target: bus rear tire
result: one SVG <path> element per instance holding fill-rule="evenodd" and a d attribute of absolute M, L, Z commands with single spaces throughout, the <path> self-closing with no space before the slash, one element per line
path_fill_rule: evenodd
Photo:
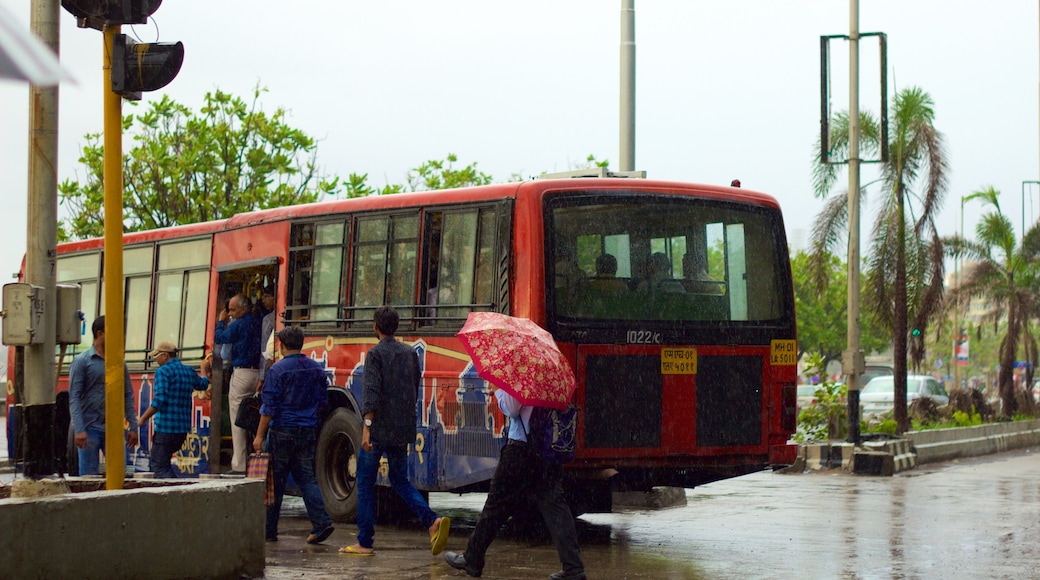
<path fill-rule="evenodd" d="M 335 521 L 350 523 L 355 520 L 357 509 L 357 456 L 360 449 L 362 434 L 361 422 L 359 417 L 345 408 L 340 408 L 333 411 L 322 425 L 317 442 L 315 461 L 316 476 L 325 504 L 326 510 Z"/>

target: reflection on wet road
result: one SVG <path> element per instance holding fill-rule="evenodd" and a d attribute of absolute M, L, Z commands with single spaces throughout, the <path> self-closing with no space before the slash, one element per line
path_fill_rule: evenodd
<path fill-rule="evenodd" d="M 620 510 L 611 514 L 590 514 L 580 517 L 578 528 L 588 575 L 594 579 L 855 579 L 1040 578 L 1040 448 L 956 462 L 926 466 L 889 477 L 863 477 L 837 472 L 786 475 L 767 471 L 687 490 L 685 507 L 654 510 Z M 303 542 L 309 530 L 301 500 L 287 497 L 278 542 L 267 544 L 267 579 L 418 579 L 467 578 L 430 554 L 428 536 L 419 524 L 396 526 L 379 524 L 376 535 L 377 556 L 368 559 L 337 554 L 337 548 L 355 542 L 356 526 L 341 524 L 325 545 L 311 546 Z M 483 578 L 541 579 L 560 568 L 555 551 L 545 536 L 533 537 L 507 529 L 491 546 Z M 431 507 L 454 518 L 448 550 L 463 550 L 483 503 L 484 495 L 431 494 Z"/>

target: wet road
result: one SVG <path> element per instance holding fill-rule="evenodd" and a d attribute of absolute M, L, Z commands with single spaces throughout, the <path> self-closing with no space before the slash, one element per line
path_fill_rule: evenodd
<path fill-rule="evenodd" d="M 890 477 L 864 477 L 835 472 L 788 475 L 764 472 L 688 490 L 686 507 L 657 510 L 620 510 L 612 514 L 590 514 L 578 519 L 583 553 L 589 578 L 632 579 L 819 579 L 1040 578 L 1040 448 L 923 467 Z M 354 542 L 355 526 L 340 526 L 324 546 L 308 546 L 302 541 L 308 529 L 301 505 L 293 505 L 282 518 L 281 541 L 268 546 L 266 579 L 313 578 L 467 578 L 428 553 L 428 535 L 417 526 L 378 526 L 375 557 L 338 556 L 337 547 Z M 483 578 L 543 578 L 560 568 L 553 547 L 545 541 L 504 534 L 491 546 Z M 461 550 L 483 503 L 482 495 L 432 494 L 432 507 L 455 518 L 449 549 Z"/>

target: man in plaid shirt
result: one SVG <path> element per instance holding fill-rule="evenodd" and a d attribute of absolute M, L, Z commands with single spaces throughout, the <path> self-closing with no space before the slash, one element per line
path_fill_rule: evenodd
<path fill-rule="evenodd" d="M 191 368 L 182 364 L 177 357 L 177 349 L 172 342 L 164 341 L 148 354 L 159 366 L 154 375 L 153 398 L 148 408 L 137 420 L 138 426 L 143 426 L 153 415 L 157 415 L 154 425 L 150 458 L 150 470 L 154 473 L 156 478 L 175 478 L 176 474 L 171 465 L 171 456 L 181 448 L 191 427 L 192 402 L 193 390 L 208 390 L 209 380 L 205 377 L 200 376 Z"/>

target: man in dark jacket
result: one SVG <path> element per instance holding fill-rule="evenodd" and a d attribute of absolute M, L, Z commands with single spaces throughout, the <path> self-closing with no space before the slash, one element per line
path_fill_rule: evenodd
<path fill-rule="evenodd" d="M 451 518 L 437 516 L 407 478 L 407 446 L 416 439 L 416 404 L 421 378 L 417 354 L 411 347 L 396 340 L 394 336 L 399 324 L 399 315 L 391 306 L 381 306 L 374 313 L 374 328 L 379 341 L 366 355 L 364 367 L 362 413 L 364 420 L 362 447 L 358 454 L 357 477 L 358 510 L 357 521 L 359 531 L 356 544 L 342 548 L 339 552 L 357 555 L 370 555 L 374 553 L 375 495 L 376 476 L 381 457 L 386 456 L 389 468 L 388 477 L 394 490 L 429 530 L 432 554 L 436 555 L 443 551 L 448 537 Z"/>

